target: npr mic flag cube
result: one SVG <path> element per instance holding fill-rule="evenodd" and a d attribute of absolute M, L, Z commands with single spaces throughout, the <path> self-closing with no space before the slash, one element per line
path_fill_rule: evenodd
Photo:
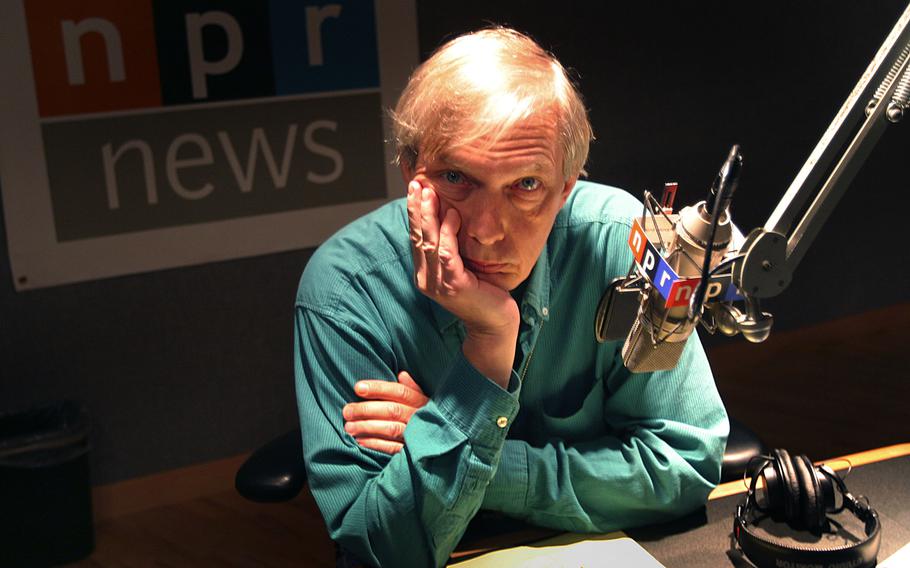
<path fill-rule="evenodd" d="M 687 306 L 701 279 L 700 277 L 682 278 L 676 273 L 658 247 L 653 244 L 654 238 L 649 239 L 648 234 L 642 227 L 642 220 L 633 219 L 628 242 L 640 272 L 646 276 L 651 285 L 655 287 L 665 301 L 664 307 Z M 718 274 L 710 277 L 707 283 L 705 301 L 736 301 L 744 299 L 733 283 L 730 274 Z M 667 244 L 671 243 L 675 230 L 676 215 L 667 218 L 655 217 L 656 231 L 651 231 L 655 236 L 657 231 L 662 231 L 661 236 Z"/>

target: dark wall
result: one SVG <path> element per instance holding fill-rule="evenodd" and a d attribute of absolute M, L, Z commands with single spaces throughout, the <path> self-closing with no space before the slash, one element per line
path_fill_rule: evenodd
<path fill-rule="evenodd" d="M 420 3 L 420 42 L 425 55 L 445 38 L 490 23 L 510 25 L 530 34 L 574 71 L 589 109 L 596 136 L 587 170 L 591 179 L 622 187 L 640 197 L 644 188 L 659 193 L 665 181 L 681 182 L 676 204 L 686 205 L 702 199 L 732 144 L 741 144 L 745 167 L 733 206 L 734 222 L 745 231 L 763 225 L 905 7 L 905 0 L 870 2 L 579 2 L 489 2 L 473 0 L 452 3 Z M 788 290 L 764 306 L 775 314 L 778 329 L 791 328 L 910 299 L 910 272 L 898 265 L 901 226 L 875 210 L 892 211 L 910 187 L 902 170 L 910 148 L 910 120 L 887 131 L 800 265 Z"/>
<path fill-rule="evenodd" d="M 734 220 L 746 230 L 764 222 L 900 13 L 903 1 L 767 3 L 640 3 L 632 7 L 589 2 L 418 2 L 420 44 L 423 57 L 451 35 L 490 23 L 510 24 L 531 34 L 576 72 L 597 134 L 588 169 L 591 179 L 624 187 L 638 195 L 671 179 L 682 183 L 678 204 L 700 200 L 732 143 L 742 144 L 746 165 L 734 206 Z M 15 293 L 7 262 L 0 267 L 2 378 L 0 382 L 0 409 L 69 397 L 86 402 L 94 422 L 92 458 L 96 483 L 104 483 L 244 452 L 294 425 L 296 419 L 291 362 L 292 302 L 298 276 L 312 251 L 302 251 Z M 778 329 L 793 328 L 907 300 L 910 277 L 899 264 L 903 206 L 899 200 L 910 188 L 897 166 L 906 162 L 910 125 L 904 124 L 887 132 L 802 263 L 789 290 L 766 306 L 775 314 Z"/>

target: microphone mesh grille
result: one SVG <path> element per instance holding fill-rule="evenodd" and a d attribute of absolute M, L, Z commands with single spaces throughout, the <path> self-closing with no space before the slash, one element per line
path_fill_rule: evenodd
<path fill-rule="evenodd" d="M 642 324 L 642 317 L 638 317 L 634 321 L 631 331 L 623 347 L 622 354 L 624 364 L 631 372 L 638 373 L 672 369 L 677 363 L 685 346 L 686 341 L 672 342 L 666 341 L 656 346 L 652 345 L 650 329 L 650 324 Z"/>

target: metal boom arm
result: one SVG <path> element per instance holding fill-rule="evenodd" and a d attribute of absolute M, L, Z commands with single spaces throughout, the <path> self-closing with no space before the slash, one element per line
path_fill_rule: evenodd
<path fill-rule="evenodd" d="M 754 229 L 740 249 L 741 257 L 734 267 L 734 281 L 745 295 L 757 298 L 773 297 L 783 291 L 789 284 L 793 272 L 844 192 L 888 125 L 901 119 L 910 99 L 910 5 L 908 5 L 886 39 L 763 227 Z"/>

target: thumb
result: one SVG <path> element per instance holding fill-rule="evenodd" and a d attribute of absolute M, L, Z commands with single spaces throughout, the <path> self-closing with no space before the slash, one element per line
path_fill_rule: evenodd
<path fill-rule="evenodd" d="M 398 382 L 403 385 L 422 394 L 424 394 L 420 387 L 407 371 L 401 371 L 398 375 Z"/>

